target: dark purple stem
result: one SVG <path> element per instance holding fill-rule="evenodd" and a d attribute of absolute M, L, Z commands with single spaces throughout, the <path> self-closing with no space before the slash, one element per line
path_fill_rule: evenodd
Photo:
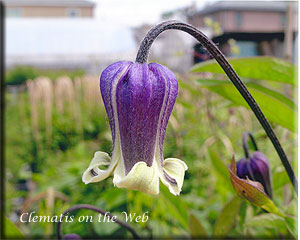
<path fill-rule="evenodd" d="M 65 216 L 71 212 L 82 209 L 86 209 L 94 211 L 104 215 L 106 214 L 109 218 L 110 219 L 114 216 L 103 210 L 91 205 L 85 204 L 78 204 L 80 205 L 75 205 L 70 208 L 63 213 L 62 216 L 62 218 L 63 220 Z M 116 218 L 115 220 L 114 218 L 115 223 L 118 223 L 120 226 L 125 228 L 129 231 L 130 231 L 134 238 L 135 239 L 140 239 L 140 238 L 137 234 L 132 227 Z M 58 222 L 57 231 L 57 235 L 58 239 L 62 239 L 63 238 L 62 231 L 62 222 Z"/>
<path fill-rule="evenodd" d="M 213 56 L 223 69 L 231 81 L 246 101 L 252 110 L 271 141 L 279 156 L 284 167 L 295 190 L 296 194 L 298 194 L 298 184 L 297 179 L 292 168 L 284 151 L 275 133 L 270 124 L 262 112 L 259 106 L 244 84 L 240 79 L 221 51 L 219 50 L 213 42 L 200 31 L 194 27 L 188 24 L 177 21 L 166 21 L 156 26 L 151 29 L 143 40 L 141 44 L 136 58 L 136 62 L 141 63 L 146 63 L 149 53 L 150 48 L 153 42 L 157 37 L 161 33 L 166 30 L 174 29 L 179 30 L 186 32 L 192 36 L 200 42 L 209 52 Z"/>
<path fill-rule="evenodd" d="M 258 150 L 255 140 L 253 136 L 250 132 L 244 132 L 243 134 L 242 141 L 243 147 L 245 154 L 245 156 L 248 160 L 249 156 L 248 141 L 249 136 L 251 140 L 254 147 L 255 151 L 259 151 Z"/>

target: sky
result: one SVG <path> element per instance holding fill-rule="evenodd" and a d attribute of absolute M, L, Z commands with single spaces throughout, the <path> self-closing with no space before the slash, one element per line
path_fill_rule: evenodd
<path fill-rule="evenodd" d="M 193 2 L 196 3 L 197 8 L 203 7 L 207 3 L 211 3 L 217 0 L 91 0 L 96 3 L 95 18 L 102 20 L 106 22 L 121 22 L 126 25 L 132 27 L 137 26 L 143 23 L 147 23 L 154 24 L 160 22 L 160 16 L 163 12 L 172 10 L 188 6 L 192 4 Z"/>

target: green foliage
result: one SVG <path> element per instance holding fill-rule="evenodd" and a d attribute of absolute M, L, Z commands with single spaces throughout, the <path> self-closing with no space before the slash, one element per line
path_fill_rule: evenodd
<path fill-rule="evenodd" d="M 166 206 L 166 208 L 165 210 L 169 212 L 172 216 L 176 218 L 180 224 L 184 229 L 188 229 L 188 217 L 186 205 L 181 199 L 171 194 L 168 189 L 164 186 L 161 186 L 161 193 L 163 194 Z"/>
<path fill-rule="evenodd" d="M 219 156 L 210 148 L 208 148 L 210 159 L 216 174 L 220 179 L 220 183 L 222 183 L 222 187 L 227 187 L 230 191 L 232 188 L 228 180 L 229 178 L 229 174 L 227 168 L 225 164 Z"/>
<path fill-rule="evenodd" d="M 39 76 L 37 70 L 31 67 L 27 67 L 19 66 L 7 71 L 6 74 L 5 79 L 5 83 L 8 85 L 19 85 L 23 84 L 26 80 L 31 79 L 33 79 Z"/>
<path fill-rule="evenodd" d="M 17 66 L 13 68 L 6 71 L 5 78 L 5 84 L 8 85 L 19 85 L 23 84 L 27 80 L 32 80 L 39 76 L 43 76 L 48 77 L 53 80 L 61 76 L 68 76 L 72 79 L 74 79 L 78 77 L 84 76 L 85 72 L 84 70 L 76 70 L 72 71 L 66 70 L 43 70 L 35 68 L 28 66 Z"/>
<path fill-rule="evenodd" d="M 292 64 L 283 60 L 271 57 L 252 57 L 250 58 L 245 58 L 229 59 L 229 62 L 235 70 L 239 76 L 244 78 L 244 81 L 248 89 L 261 108 L 263 112 L 270 121 L 278 124 L 294 132 L 297 132 L 296 124 L 297 108 L 295 103 L 287 97 L 280 93 L 281 89 L 287 87 L 279 86 L 279 91 L 272 90 L 268 87 L 264 86 L 266 80 L 290 85 L 294 87 L 297 85 L 296 72 L 296 67 Z M 246 102 L 232 84 L 228 81 L 216 80 L 226 78 L 223 70 L 215 60 L 211 60 L 195 65 L 192 69 L 193 72 L 209 72 L 213 74 L 213 78 L 201 78 L 197 80 L 201 87 L 205 87 L 214 92 L 231 101 L 236 104 L 241 105 L 245 107 L 250 108 Z M 222 76 L 217 76 L 214 74 L 222 74 Z"/>
<path fill-rule="evenodd" d="M 206 232 L 204 228 L 196 217 L 192 214 L 190 214 L 189 223 L 189 229 L 191 236 L 191 237 L 196 238 L 194 237 L 199 237 L 203 238 L 206 237 Z"/>
<path fill-rule="evenodd" d="M 289 227 L 289 224 L 294 225 L 295 225 L 295 221 L 291 218 L 284 220 L 286 219 L 270 213 L 267 213 L 256 216 L 255 216 L 248 220 L 246 224 L 245 223 L 245 228 L 249 229 L 250 228 L 254 228 L 264 226 L 264 227 L 285 235 L 291 234 L 295 236 L 296 236 L 296 233 L 292 231 Z"/>
<path fill-rule="evenodd" d="M 148 211 L 150 220 L 145 223 L 128 222 L 142 238 L 177 238 L 226 236 L 232 238 L 254 238 L 258 237 L 281 238 L 296 238 L 295 221 L 293 217 L 284 218 L 275 216 L 276 229 L 263 224 L 254 225 L 255 220 L 260 221 L 271 214 L 238 199 L 231 185 L 227 167 L 233 154 L 239 159 L 244 157 L 241 144 L 242 133 L 246 130 L 251 131 L 256 136 L 260 150 L 269 158 L 273 180 L 273 201 L 286 216 L 296 215 L 297 201 L 287 176 L 274 149 L 251 111 L 244 108 L 236 94 L 229 81 L 221 84 L 210 79 L 203 80 L 203 88 L 196 84 L 192 75 L 179 80 L 179 95 L 166 132 L 164 151 L 165 158 L 176 157 L 186 162 L 188 166 L 181 195 L 173 196 L 166 187 L 160 184 L 160 194 L 156 196 L 114 187 L 111 177 L 101 182 L 85 185 L 80 178 L 92 158 L 95 151 L 102 151 L 111 153 L 112 145 L 109 125 L 103 104 L 85 101 L 81 98 L 78 110 L 81 117 L 80 122 L 69 112 L 59 112 L 54 104 L 53 108 L 50 144 L 46 138 L 46 127 L 44 121 L 39 121 L 38 140 L 34 137 L 32 125 L 28 92 L 6 93 L 5 131 L 6 185 L 6 215 L 11 217 L 24 206 L 16 203 L 16 199 L 22 201 L 34 196 L 39 199 L 29 201 L 28 211 L 34 211 L 38 214 L 59 215 L 71 206 L 77 204 L 91 204 L 106 210 L 124 220 L 123 211 L 140 215 Z M 263 108 L 265 99 L 269 99 L 269 103 L 263 111 L 274 113 L 272 122 L 277 123 L 275 130 L 291 162 L 295 165 L 297 158 L 292 158 L 297 151 L 295 143 L 296 135 L 286 129 L 293 129 L 292 117 L 295 113 L 295 105 L 276 85 L 272 81 L 254 82 L 250 79 L 245 79 L 252 92 L 260 96 Z M 86 238 L 133 238 L 130 233 L 116 224 L 88 223 L 63 223 L 63 233 L 75 233 Z M 28 238 L 55 237 L 56 223 L 29 223 L 21 225 L 22 234 Z M 67 74 L 74 79 L 76 73 L 44 71 L 42 75 L 51 77 L 54 81 L 61 74 Z M 225 98 L 206 89 L 211 88 L 229 89 Z M 21 181 L 28 181 L 29 186 L 34 186 L 33 190 L 19 189 Z M 48 196 L 51 188 L 55 190 L 56 196 L 51 206 Z M 73 213 L 77 217 L 84 215 L 98 215 L 86 210 Z M 288 81 L 283 70 L 278 81 Z M 41 71 L 33 70 L 39 77 Z M 290 115 L 290 119 L 285 118 L 284 114 Z M 248 73 L 244 77 L 252 78 Z M 235 66 L 238 71 L 244 71 Z M 285 80 L 279 80 L 282 76 Z"/>
<path fill-rule="evenodd" d="M 297 239 L 298 233 L 297 225 L 298 226 L 297 218 L 296 218 L 292 216 L 286 216 L 284 220 L 285 220 L 284 222 L 290 234 L 296 239 Z M 282 222 L 281 222 L 282 224 L 284 223 Z"/>
<path fill-rule="evenodd" d="M 213 236 L 218 237 L 224 237 L 228 235 L 229 231 L 231 231 L 234 227 L 236 223 L 236 219 L 239 212 L 242 201 L 239 197 L 236 196 L 226 204 L 222 210 L 214 226 L 213 235 Z"/>
<path fill-rule="evenodd" d="M 277 92 L 267 88 L 259 85 L 255 83 L 245 83 L 248 89 L 261 108 L 266 117 L 272 122 L 276 123 L 294 132 L 298 131 L 297 130 L 295 125 L 296 123 L 296 117 L 297 115 L 295 103 L 283 95 Z M 250 109 L 247 103 L 234 86 L 233 84 L 228 81 L 223 81 L 208 79 L 210 80 L 205 79 L 203 80 L 197 80 L 201 87 L 205 87 L 211 91 L 216 93 L 233 102 L 236 104 L 243 106 Z M 280 114 L 277 113 L 280 112 Z"/>
<path fill-rule="evenodd" d="M 4 216 L 4 234 L 5 238 L 24 239 L 25 239 L 24 235 L 21 232 L 13 222 L 8 218 Z"/>
<path fill-rule="evenodd" d="M 272 57 L 251 57 L 249 58 L 236 58 L 228 59 L 229 62 L 238 75 L 240 77 L 253 79 L 274 81 L 289 84 L 295 86 L 297 85 L 297 78 L 296 66 L 292 64 L 281 59 L 276 58 Z M 196 65 L 192 67 L 192 72 L 207 72 L 224 74 L 224 70 L 220 66 L 215 60 L 210 60 Z"/>
<path fill-rule="evenodd" d="M 273 174 L 273 189 L 276 190 L 283 187 L 285 185 L 289 183 L 289 179 L 287 173 L 284 171 L 279 171 L 281 172 L 277 172 Z"/>

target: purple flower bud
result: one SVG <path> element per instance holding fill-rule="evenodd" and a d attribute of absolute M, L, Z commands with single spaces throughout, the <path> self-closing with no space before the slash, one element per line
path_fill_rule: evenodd
<path fill-rule="evenodd" d="M 263 186 L 266 193 L 271 199 L 272 197 L 272 191 L 270 177 L 269 163 L 268 160 L 264 154 L 258 151 L 256 151 L 248 158 L 250 159 L 244 158 L 243 158 L 237 162 L 237 173 L 238 177 L 245 179 L 247 175 L 250 180 L 260 182 Z"/>
<path fill-rule="evenodd" d="M 135 63 L 124 61 L 112 64 L 103 71 L 100 80 L 100 88 L 103 100 L 109 120 L 112 134 L 113 144 L 112 158 L 110 158 L 107 153 L 100 152 L 96 152 L 94 158 L 83 175 L 83 180 L 86 184 L 92 182 L 97 182 L 106 178 L 114 172 L 114 177 L 113 181 L 115 186 L 135 190 L 139 190 L 148 193 L 155 194 L 159 194 L 159 179 L 167 186 L 174 195 L 179 194 L 183 183 L 184 175 L 187 166 L 183 161 L 173 158 L 163 160 L 163 145 L 167 124 L 177 96 L 178 88 L 178 83 L 174 74 L 167 68 L 158 64 L 152 63 L 148 64 Z M 107 170 L 103 170 L 98 167 L 108 165 Z"/>

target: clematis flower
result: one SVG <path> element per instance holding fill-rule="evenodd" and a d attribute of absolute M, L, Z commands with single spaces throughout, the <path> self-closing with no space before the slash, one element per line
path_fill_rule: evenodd
<path fill-rule="evenodd" d="M 89 166 L 82 176 L 83 183 L 100 182 L 114 173 L 113 183 L 116 187 L 142 191 L 146 193 L 155 194 L 159 194 L 159 178 L 169 189 L 174 195 L 179 195 L 183 184 L 184 174 L 187 169 L 186 163 L 176 158 L 163 159 L 163 145 L 167 124 L 177 96 L 178 88 L 178 83 L 175 76 L 170 70 L 165 67 L 155 63 L 134 63 L 126 61 L 122 61 L 113 64 L 106 68 L 103 72 L 100 79 L 100 88 L 103 100 L 108 117 L 112 134 L 113 146 L 112 157 L 110 158 L 108 154 L 100 151 L 96 152 Z"/>

